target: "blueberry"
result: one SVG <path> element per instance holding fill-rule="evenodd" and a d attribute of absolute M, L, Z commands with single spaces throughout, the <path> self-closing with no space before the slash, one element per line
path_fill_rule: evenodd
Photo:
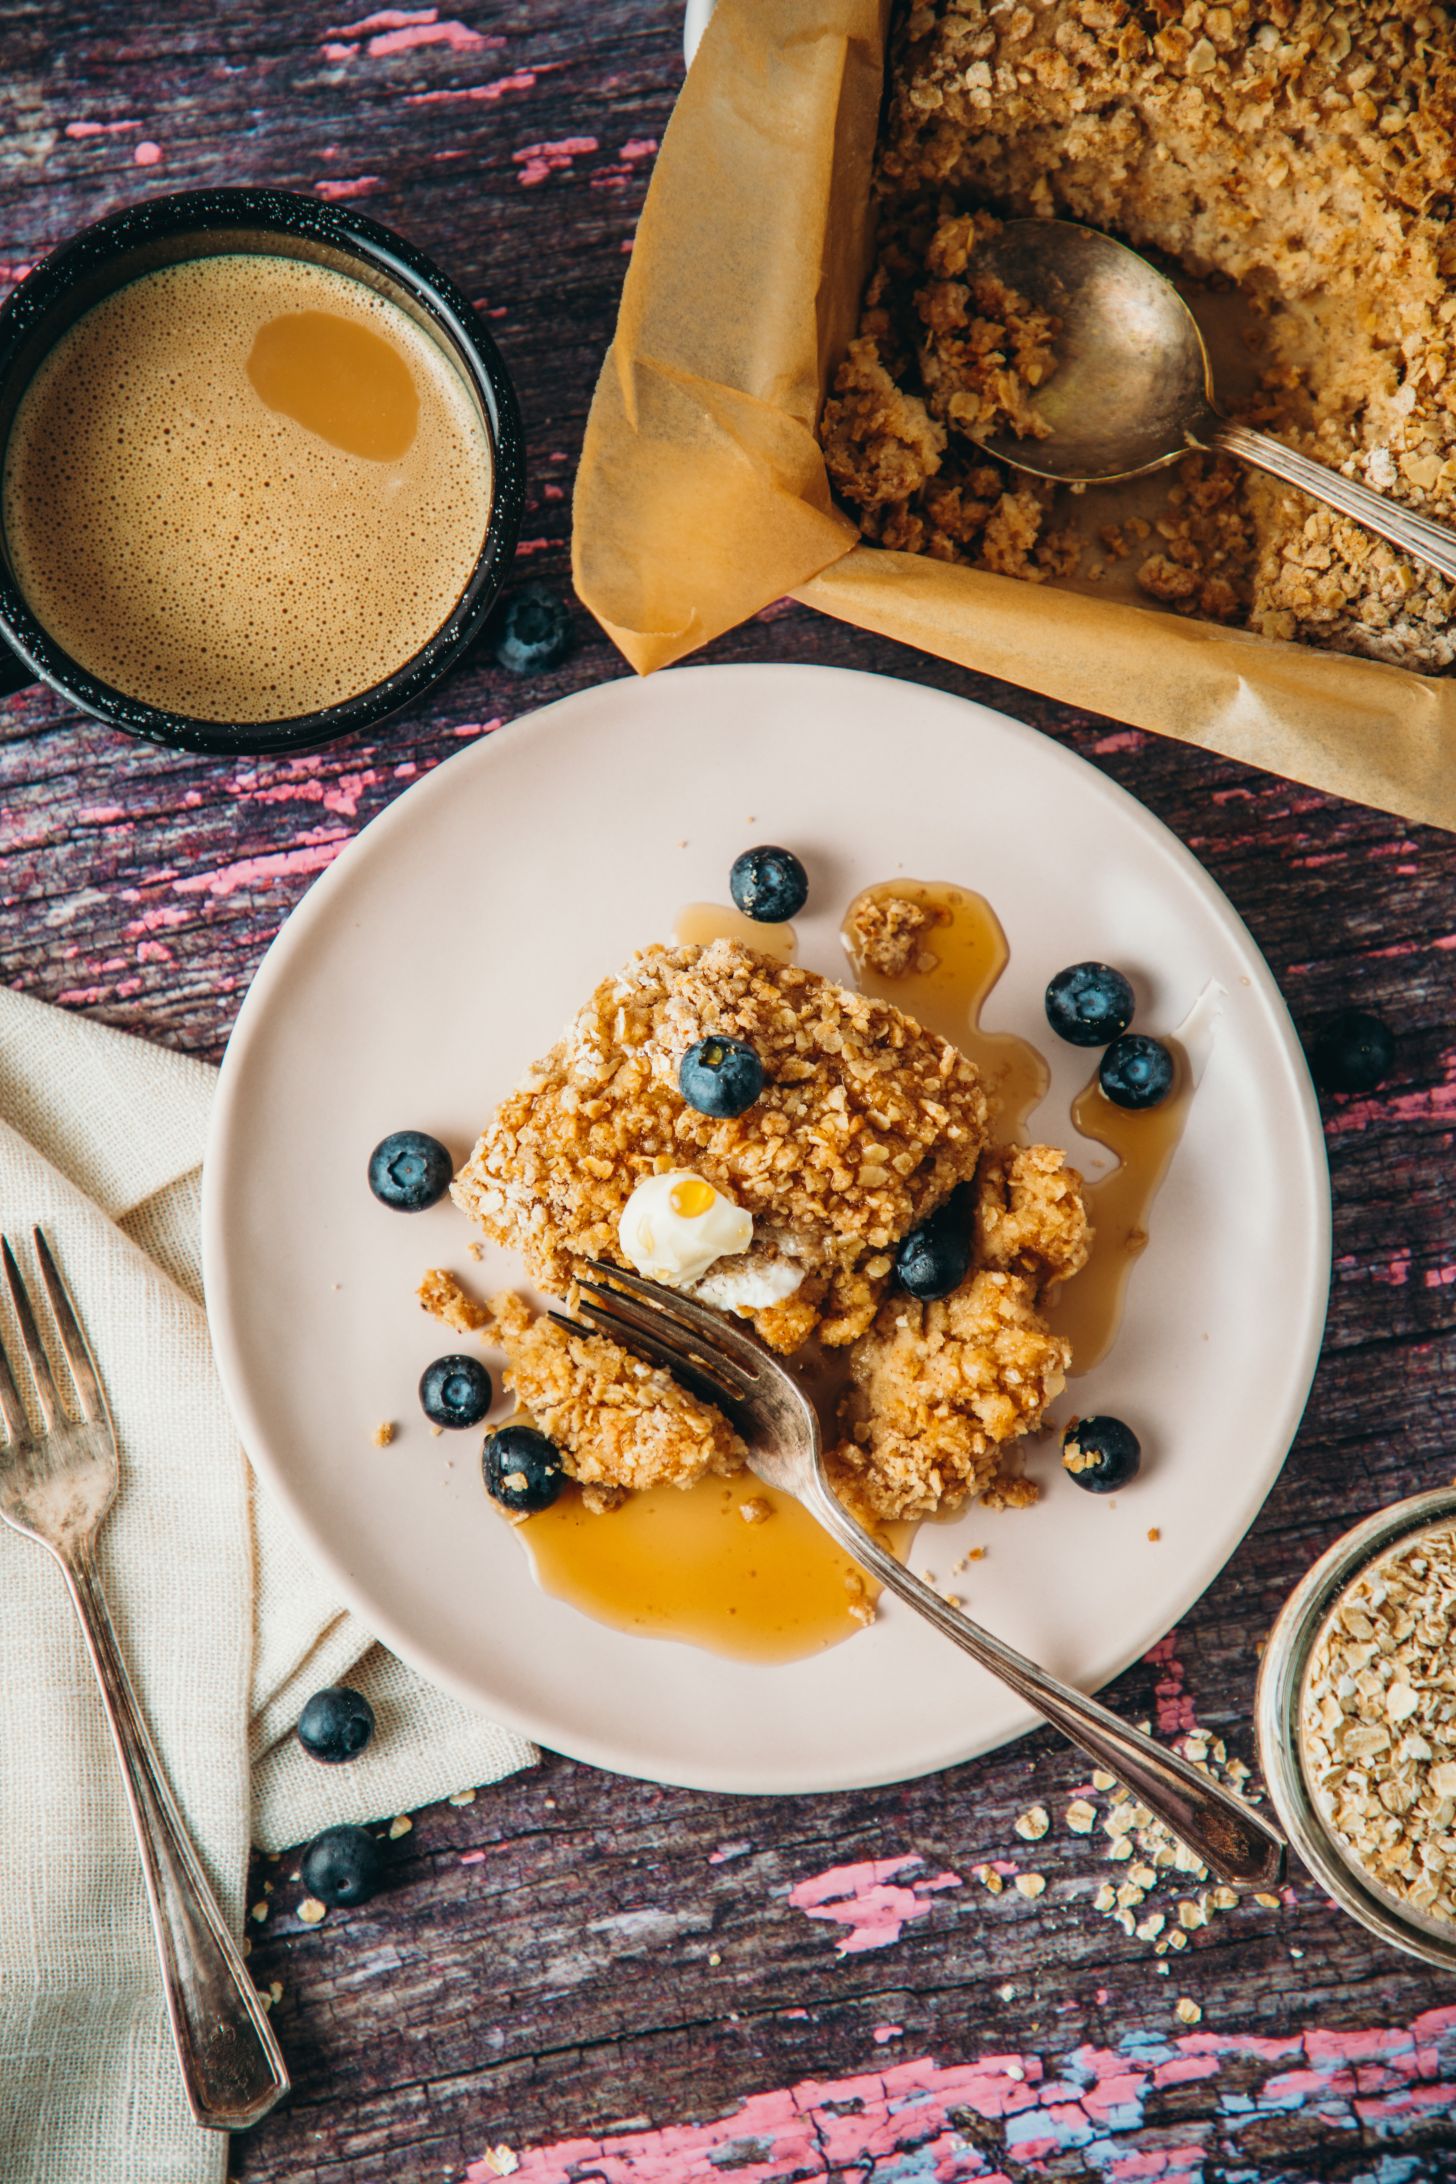
<path fill-rule="evenodd" d="M 470 1356 L 457 1354 L 439 1358 L 427 1367 L 419 1383 L 420 1402 L 428 1419 L 442 1428 L 465 1429 L 479 1424 L 489 1411 L 493 1397 L 491 1376 L 482 1363 Z"/>
<path fill-rule="evenodd" d="M 702 1114 L 719 1119 L 739 1116 L 758 1099 L 765 1085 L 765 1070 L 754 1048 L 725 1036 L 712 1035 L 697 1042 L 684 1056 L 679 1069 L 679 1090 L 689 1106 Z"/>
<path fill-rule="evenodd" d="M 367 1698 L 347 1685 L 322 1688 L 305 1703 L 296 1728 L 299 1741 L 312 1758 L 332 1765 L 353 1760 L 368 1744 L 375 1726 L 374 1712 Z"/>
<path fill-rule="evenodd" d="M 1138 1438 L 1124 1422 L 1112 1416 L 1094 1416 L 1075 1421 L 1063 1434 L 1063 1463 L 1077 1485 L 1092 1493 L 1111 1493 L 1130 1483 L 1140 1469 L 1141 1451 Z"/>
<path fill-rule="evenodd" d="M 301 1859 L 301 1879 L 307 1892 L 329 1906 L 347 1906 L 364 1902 L 376 1894 L 384 1879 L 385 1857 L 380 1841 L 365 1827 L 345 1823 L 328 1828 L 305 1847 Z"/>
<path fill-rule="evenodd" d="M 411 1212 L 428 1208 L 440 1199 L 451 1180 L 452 1162 L 447 1148 L 432 1136 L 414 1129 L 393 1132 L 372 1151 L 368 1169 L 369 1185 L 377 1199 L 392 1209 Z"/>
<path fill-rule="evenodd" d="M 959 1287 L 968 1272 L 972 1242 L 972 1193 L 969 1184 L 957 1187 L 943 1205 L 907 1234 L 899 1246 L 894 1269 L 901 1286 L 916 1298 L 927 1301 L 942 1298 Z"/>
<path fill-rule="evenodd" d="M 1044 1010 L 1053 1032 L 1078 1047 L 1106 1046 L 1126 1030 L 1133 1018 L 1135 1002 L 1131 986 L 1124 974 L 1105 964 L 1089 961 L 1070 966 L 1057 973 L 1047 985 Z"/>
<path fill-rule="evenodd" d="M 485 1436 L 482 1454 L 483 1473 L 488 1493 L 504 1507 L 516 1514 L 534 1514 L 548 1507 L 557 1499 L 566 1478 L 559 1451 L 552 1441 L 534 1428 L 509 1424 Z"/>
<path fill-rule="evenodd" d="M 1377 1087 L 1388 1073 L 1394 1057 L 1395 1043 L 1392 1033 L 1377 1016 L 1353 1008 L 1339 1013 L 1321 1025 L 1309 1049 L 1313 1073 L 1320 1088 L 1330 1092 L 1367 1092 Z"/>
<path fill-rule="evenodd" d="M 516 675 L 541 673 L 559 664 L 572 648 L 573 630 L 570 613 L 559 595 L 541 582 L 525 583 L 507 599 L 496 620 L 493 647 L 497 663 Z"/>
<path fill-rule="evenodd" d="M 1117 1106 L 1130 1110 L 1146 1110 L 1159 1104 L 1172 1089 L 1175 1073 L 1173 1058 L 1168 1048 L 1156 1038 L 1138 1034 L 1123 1034 L 1108 1047 L 1099 1067 L 1099 1084 L 1104 1095 Z"/>
<path fill-rule="evenodd" d="M 736 859 L 730 871 L 730 890 L 734 904 L 746 917 L 759 922 L 785 922 L 800 913 L 808 896 L 808 878 L 800 860 L 789 850 L 768 844 L 747 850 Z"/>

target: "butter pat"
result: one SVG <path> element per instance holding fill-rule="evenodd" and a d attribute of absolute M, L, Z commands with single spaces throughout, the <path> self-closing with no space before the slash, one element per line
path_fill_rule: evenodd
<path fill-rule="evenodd" d="M 632 1193 L 619 1219 L 619 1240 L 624 1256 L 641 1275 L 670 1286 L 686 1287 L 698 1282 L 719 1259 L 747 1251 L 753 1236 L 753 1218 L 693 1171 L 673 1171 L 645 1178 Z"/>

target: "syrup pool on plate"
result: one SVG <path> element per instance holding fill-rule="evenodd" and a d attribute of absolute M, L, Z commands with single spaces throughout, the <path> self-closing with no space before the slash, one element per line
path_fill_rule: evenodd
<path fill-rule="evenodd" d="M 1015 1035 L 983 1031 L 979 1013 L 1004 972 L 1010 953 L 1004 929 L 989 902 L 981 895 L 955 885 L 896 879 L 867 889 L 849 906 L 843 940 L 858 989 L 889 1002 L 960 1050 L 979 1069 L 993 1108 L 995 1136 L 1000 1143 L 1023 1139 L 1027 1118 L 1045 1095 L 1051 1078 L 1047 1063 L 1035 1045 Z M 932 913 L 936 923 L 925 933 L 921 957 L 907 973 L 889 978 L 863 961 L 851 938 L 855 908 L 861 901 L 895 899 L 910 901 Z"/>
<path fill-rule="evenodd" d="M 1071 1115 L 1078 1132 L 1116 1154 L 1118 1163 L 1106 1175 L 1083 1186 L 1094 1233 L 1091 1255 L 1081 1272 L 1057 1292 L 1045 1309 L 1049 1325 L 1072 1344 L 1071 1377 L 1086 1373 L 1109 1353 L 1120 1327 L 1131 1270 L 1148 1242 L 1150 1209 L 1166 1175 L 1183 1132 L 1193 1092 L 1193 1077 L 1188 1058 L 1176 1041 L 1164 1039 L 1176 1063 L 1173 1088 L 1158 1106 L 1139 1112 L 1118 1107 L 1101 1092 L 1096 1071 L 1072 1103 Z"/>
<path fill-rule="evenodd" d="M 784 1662 L 822 1650 L 860 1629 L 879 1590 L 795 1501 L 745 1474 L 730 1480 L 708 1475 L 686 1490 L 664 1485 L 631 1495 L 619 1508 L 598 1515 L 588 1511 L 574 1487 L 518 1528 L 541 1588 L 604 1623 L 642 1635 L 673 1638 L 742 1658 Z M 764 1520 L 749 1523 L 741 1511 L 754 1503 L 768 1506 Z"/>
<path fill-rule="evenodd" d="M 834 1645 L 861 1628 L 879 1590 L 793 1500 L 745 1476 L 730 1481 L 708 1476 L 687 1490 L 663 1486 L 632 1495 L 618 1508 L 599 1515 L 587 1511 L 575 1486 L 518 1528 L 540 1587 L 604 1624 L 643 1635 L 673 1638 L 724 1654 L 764 1661 L 790 1661 Z M 998 1143 L 1025 1138 L 1028 1119 L 1048 1091 L 1051 1071 L 1039 1048 L 1014 1034 L 983 1031 L 980 1013 L 1007 966 L 1010 950 L 1003 927 L 987 899 L 957 885 L 894 879 L 864 891 L 870 898 L 904 897 L 935 914 L 916 965 L 902 976 L 886 977 L 858 959 L 846 929 L 845 946 L 858 989 L 890 1002 L 961 1050 L 981 1070 L 993 1107 L 993 1133 Z M 1095 1075 L 1073 1103 L 1070 1118 L 1081 1133 L 1117 1155 L 1117 1166 L 1086 1189 L 1097 1238 L 1089 1264 L 1045 1307 L 1050 1324 L 1073 1343 L 1072 1376 L 1100 1361 L 1114 1341 L 1133 1264 L 1146 1243 L 1148 1213 L 1180 1139 L 1193 1089 L 1188 1057 L 1174 1044 L 1178 1073 L 1173 1092 L 1158 1108 L 1139 1114 L 1119 1109 L 1102 1095 Z M 680 911 L 672 929 L 679 946 L 732 939 L 784 963 L 796 958 L 793 924 L 755 924 L 732 906 L 696 901 Z M 889 1526 L 882 1535 L 903 1560 L 916 1528 Z M 768 1505 L 768 1519 L 749 1524 L 740 1509 L 753 1500 Z"/>

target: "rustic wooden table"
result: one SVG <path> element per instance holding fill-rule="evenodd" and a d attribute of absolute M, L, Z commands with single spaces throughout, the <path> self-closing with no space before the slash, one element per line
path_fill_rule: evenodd
<path fill-rule="evenodd" d="M 253 2184 L 524 2176 L 681 2184 L 724 2171 L 750 2179 L 1164 2178 L 1396 2184 L 1456 2176 L 1456 2008 L 1448 1981 L 1370 1943 L 1297 1871 L 1281 1900 L 1219 1912 L 1170 1949 L 1186 1884 L 1161 1877 L 1127 1935 L 1095 1902 L 1128 1872 L 1061 1818 L 1082 1770 L 1047 1734 L 931 1780 L 865 1794 L 759 1803 L 657 1789 L 552 1758 L 467 1805 L 431 1808 L 396 1845 L 390 1892 L 311 1931 L 297 1922 L 286 1876 L 251 1954 L 296 2077 L 293 2101 L 236 2148 L 235 2174 Z M 147 192 L 262 181 L 360 202 L 435 254 L 488 310 L 524 398 L 532 476 L 519 573 L 566 583 L 571 474 L 644 188 L 680 78 L 679 0 L 462 0 L 464 20 L 427 7 L 370 14 L 177 0 L 164 14 L 114 0 L 12 0 L 1 27 L 0 274 L 9 279 L 79 225 Z M 1450 1477 L 1456 1280 L 1456 843 L 901 651 L 795 608 L 776 608 L 713 648 L 712 658 L 821 660 L 909 675 L 1004 706 L 1123 781 L 1195 848 L 1251 925 L 1302 1026 L 1346 1002 L 1379 1010 L 1400 1035 L 1396 1072 L 1376 1097 L 1325 1103 L 1337 1218 L 1332 1316 L 1312 1405 L 1279 1486 L 1222 1580 L 1111 1698 L 1172 1736 L 1198 1723 L 1246 1758 L 1257 1644 L 1292 1581 L 1354 1516 Z M 265 947 L 312 877 L 405 783 L 505 717 L 621 670 L 614 652 L 580 615 L 577 650 L 560 672 L 525 685 L 477 657 L 421 708 L 371 737 L 302 758 L 225 763 L 130 744 L 32 689 L 0 708 L 0 970 L 25 990 L 213 1058 Z M 1013 1823 L 1038 1802 L 1053 1816 L 1045 1839 L 1024 1841 Z"/>

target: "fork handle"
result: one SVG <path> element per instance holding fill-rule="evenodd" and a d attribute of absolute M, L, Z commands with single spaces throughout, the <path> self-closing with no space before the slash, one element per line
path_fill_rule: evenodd
<path fill-rule="evenodd" d="M 1285 1846 L 1280 1837 L 1242 1801 L 1184 1759 L 1123 1722 L 1098 1701 L 1060 1682 L 945 1602 L 886 1551 L 848 1511 L 818 1475 L 811 1495 L 804 1496 L 815 1518 L 857 1562 L 987 1670 L 999 1678 L 1106 1771 L 1112 1773 L 1222 1879 L 1272 1889 L 1283 1875 Z"/>
<path fill-rule="evenodd" d="M 140 1852 L 173 2036 L 192 2113 L 199 2125 L 216 2130 L 243 2130 L 260 2120 L 290 2087 L 288 2075 L 265 2011 L 186 1832 L 131 1685 L 90 1549 L 82 1546 L 59 1558 L 77 1610 L 111 1730 Z"/>

